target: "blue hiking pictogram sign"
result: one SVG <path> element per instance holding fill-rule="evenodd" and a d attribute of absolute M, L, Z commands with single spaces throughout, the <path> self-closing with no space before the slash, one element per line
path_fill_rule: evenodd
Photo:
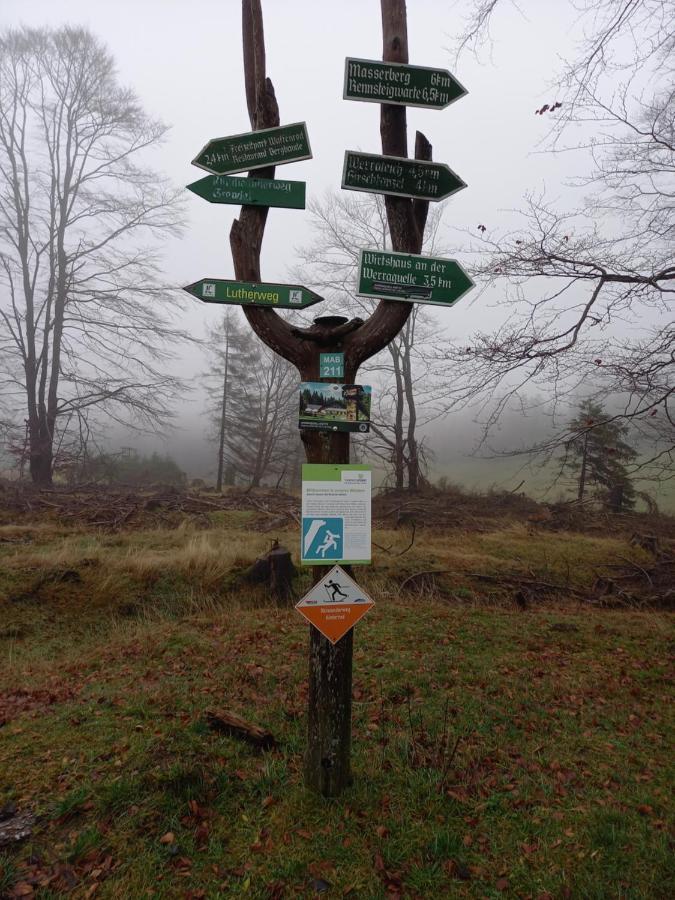
<path fill-rule="evenodd" d="M 308 561 L 339 560 L 343 558 L 344 523 L 342 517 L 304 517 L 302 524 L 302 559 Z"/>

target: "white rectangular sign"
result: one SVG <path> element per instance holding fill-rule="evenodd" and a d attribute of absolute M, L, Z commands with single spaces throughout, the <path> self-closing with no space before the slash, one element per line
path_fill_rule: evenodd
<path fill-rule="evenodd" d="M 310 464 L 302 466 L 302 508 L 301 561 L 303 565 L 367 564 L 371 563 L 371 492 L 372 482 L 370 466 L 354 464 Z"/>

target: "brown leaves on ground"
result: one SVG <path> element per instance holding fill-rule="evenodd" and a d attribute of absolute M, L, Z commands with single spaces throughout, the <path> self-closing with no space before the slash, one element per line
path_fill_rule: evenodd
<path fill-rule="evenodd" d="M 38 857 L 32 856 L 30 863 L 23 863 L 18 866 L 18 879 L 6 894 L 8 898 L 32 897 L 47 891 L 52 895 L 68 894 L 80 886 L 82 893 L 77 895 L 86 898 L 92 897 L 97 891 L 100 885 L 114 870 L 117 866 L 111 855 L 101 850 L 93 849 L 72 865 L 64 863 L 46 864 Z"/>
<path fill-rule="evenodd" d="M 395 871 L 391 871 L 386 868 L 382 855 L 377 851 L 373 857 L 373 865 L 376 872 L 382 882 L 387 894 L 388 900 L 399 900 L 403 895 L 403 880 L 400 873 Z"/>
<path fill-rule="evenodd" d="M 0 726 L 4 725 L 22 715 L 33 718 L 43 714 L 46 710 L 58 703 L 66 702 L 77 696 L 79 688 L 69 683 L 54 683 L 46 688 L 33 690 L 19 689 L 0 694 Z"/>

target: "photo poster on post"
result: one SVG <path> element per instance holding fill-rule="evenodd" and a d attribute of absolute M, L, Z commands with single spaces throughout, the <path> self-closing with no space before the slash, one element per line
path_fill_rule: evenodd
<path fill-rule="evenodd" d="M 299 413 L 299 427 L 303 429 L 323 431 L 368 433 L 370 429 L 372 386 L 364 385 L 327 383 L 323 382 L 302 382 L 300 386 Z"/>
<path fill-rule="evenodd" d="M 302 498 L 301 565 L 371 564 L 371 507 L 372 473 L 370 466 L 358 464 L 317 464 L 308 463 L 302 465 Z"/>

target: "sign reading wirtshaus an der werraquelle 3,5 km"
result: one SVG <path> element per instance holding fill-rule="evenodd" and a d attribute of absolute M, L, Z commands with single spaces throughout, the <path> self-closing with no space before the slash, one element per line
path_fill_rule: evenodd
<path fill-rule="evenodd" d="M 187 292 L 205 302 L 232 304 L 246 306 L 260 306 L 280 308 L 306 308 L 325 299 L 306 288 L 298 285 L 286 285 L 274 283 L 256 283 L 219 279 L 202 279 L 183 288 Z"/>
<path fill-rule="evenodd" d="M 392 252 L 362 250 L 360 254 L 357 296 L 397 299 L 427 304 L 448 306 L 453 304 L 474 286 L 473 281 L 457 261 L 449 259 Z"/>
<path fill-rule="evenodd" d="M 342 188 L 352 190 L 439 201 L 467 186 L 447 165 L 440 163 L 426 162 L 391 156 L 374 155 L 351 151 L 345 151 Z"/>
<path fill-rule="evenodd" d="M 347 100 L 352 100 L 439 109 L 443 109 L 468 92 L 455 77 L 447 70 L 396 63 L 350 58 L 345 61 L 345 68 L 343 98 Z"/>
<path fill-rule="evenodd" d="M 195 158 L 193 164 L 215 175 L 225 175 L 308 159 L 312 157 L 306 126 L 304 122 L 225 137 L 210 140 Z"/>

